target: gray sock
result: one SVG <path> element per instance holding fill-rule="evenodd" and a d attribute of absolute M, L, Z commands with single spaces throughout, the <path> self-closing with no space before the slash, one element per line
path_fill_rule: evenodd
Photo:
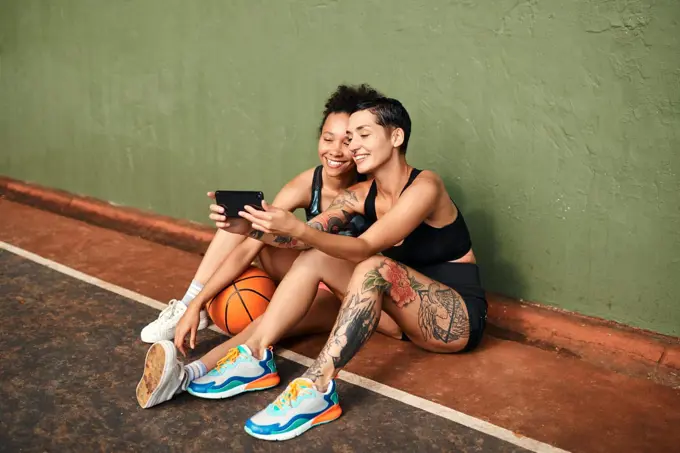
<path fill-rule="evenodd" d="M 188 382 L 190 382 L 203 376 L 207 373 L 207 367 L 199 359 L 193 362 L 184 366 L 184 368 L 187 374 L 187 378 Z"/>
<path fill-rule="evenodd" d="M 202 283 L 196 280 L 192 280 L 192 281 L 184 296 L 181 301 L 184 305 L 188 307 L 190 303 L 198 294 L 202 290 L 204 286 Z"/>

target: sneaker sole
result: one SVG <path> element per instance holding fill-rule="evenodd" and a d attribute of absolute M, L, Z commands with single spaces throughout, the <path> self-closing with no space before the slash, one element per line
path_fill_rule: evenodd
<path fill-rule="evenodd" d="M 223 399 L 232 397 L 242 393 L 264 390 L 272 388 L 276 386 L 281 382 L 278 373 L 272 373 L 249 383 L 241 385 L 226 391 L 217 393 L 207 393 L 197 392 L 191 389 L 191 385 L 187 388 L 187 392 L 192 395 L 200 398 L 217 400 L 218 399 Z"/>
<path fill-rule="evenodd" d="M 243 429 L 250 435 L 261 440 L 276 441 L 280 441 L 289 440 L 302 434 L 314 427 L 329 423 L 339 418 L 342 414 L 342 410 L 339 404 L 332 406 L 324 412 L 308 422 L 295 429 L 281 433 L 274 434 L 270 435 L 255 433 L 246 426 Z"/>
<path fill-rule="evenodd" d="M 142 408 L 146 408 L 150 407 L 149 403 L 163 376 L 165 368 L 166 356 L 164 348 L 158 344 L 154 344 L 147 353 L 145 361 L 143 375 L 137 386 L 136 391 L 137 400 Z"/>

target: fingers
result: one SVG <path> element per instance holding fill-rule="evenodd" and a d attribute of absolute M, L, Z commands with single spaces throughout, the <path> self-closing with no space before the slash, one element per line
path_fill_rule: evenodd
<path fill-rule="evenodd" d="M 273 233 L 272 230 L 264 226 L 258 224 L 252 223 L 254 224 L 251 224 L 252 229 L 253 229 L 264 232 L 269 234 Z"/>
<path fill-rule="evenodd" d="M 197 326 L 193 326 L 191 330 L 190 341 L 190 346 L 192 350 L 195 349 L 195 344 L 196 336 Z"/>
<path fill-rule="evenodd" d="M 226 220 L 226 217 L 222 217 L 221 219 L 218 217 L 213 217 L 211 214 L 210 218 L 215 221 L 215 226 L 218 228 L 227 228 L 231 226 L 230 222 L 223 221 Z"/>
<path fill-rule="evenodd" d="M 248 213 L 243 211 L 239 211 L 238 215 L 253 224 L 260 221 L 259 219 Z"/>
<path fill-rule="evenodd" d="M 260 231 L 267 233 L 271 233 L 271 222 L 269 221 L 262 220 L 246 212 L 239 212 L 239 216 L 249 222 L 251 228 Z"/>
<path fill-rule="evenodd" d="M 174 340 L 175 346 L 180 352 L 185 358 L 187 356 L 186 352 L 184 348 L 184 335 L 180 335 L 178 336 L 176 335 Z"/>
<path fill-rule="evenodd" d="M 231 225 L 227 222 L 227 217 L 223 214 L 225 209 L 218 205 L 212 204 L 210 206 L 211 213 L 208 217 L 215 222 L 217 228 L 226 228 Z"/>
<path fill-rule="evenodd" d="M 207 196 L 212 199 L 215 199 L 215 193 L 213 192 L 207 192 Z"/>
<path fill-rule="evenodd" d="M 239 216 L 245 219 L 250 222 L 253 226 L 257 224 L 264 226 L 271 226 L 269 225 L 268 224 L 270 219 L 263 219 L 249 212 L 239 211 Z"/>
<path fill-rule="evenodd" d="M 272 220 L 272 214 L 269 212 L 262 211 L 254 208 L 251 206 L 247 205 L 243 207 L 247 212 L 259 219 L 264 220 Z M 242 212 L 244 211 L 241 211 L 238 213 Z"/>
<path fill-rule="evenodd" d="M 222 206 L 214 204 L 211 204 L 210 206 L 210 210 L 212 213 L 219 214 L 224 214 L 224 209 Z"/>

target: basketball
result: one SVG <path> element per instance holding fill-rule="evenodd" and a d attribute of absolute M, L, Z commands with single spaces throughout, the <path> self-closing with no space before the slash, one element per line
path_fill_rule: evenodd
<path fill-rule="evenodd" d="M 251 266 L 230 285 L 225 288 L 208 303 L 206 309 L 213 323 L 229 335 L 235 335 L 239 333 L 255 319 L 264 313 L 276 289 L 274 281 L 261 269 Z"/>

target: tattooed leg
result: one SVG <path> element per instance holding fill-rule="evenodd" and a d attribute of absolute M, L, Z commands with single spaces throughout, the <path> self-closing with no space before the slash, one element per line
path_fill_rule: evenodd
<path fill-rule="evenodd" d="M 317 359 L 303 376 L 313 380 L 319 390 L 324 390 L 340 369 L 345 366 L 366 342 L 375 329 L 382 309 L 393 315 L 402 329 L 420 329 L 418 344 L 426 349 L 449 352 L 462 348 L 469 335 L 469 321 L 462 297 L 453 290 L 391 259 L 375 256 L 358 265 L 353 274 L 336 323 L 328 340 Z"/>
<path fill-rule="evenodd" d="M 376 287 L 366 291 L 361 290 L 363 280 L 367 272 L 366 266 L 363 262 L 356 268 L 349 285 L 349 290 L 343 301 L 338 317 L 328 340 L 317 359 L 303 376 L 313 381 L 319 390 L 325 390 L 338 371 L 348 363 L 367 341 L 376 329 L 380 317 L 382 301 L 382 291 Z"/>
<path fill-rule="evenodd" d="M 378 268 L 372 271 L 364 285 L 382 287 L 388 294 L 398 309 L 403 309 L 415 302 L 417 306 L 417 316 L 418 326 L 424 340 L 428 342 L 432 340 L 446 344 L 466 339 L 469 335 L 469 320 L 463 299 L 456 291 L 417 272 L 402 264 L 389 259 L 383 259 Z"/>

